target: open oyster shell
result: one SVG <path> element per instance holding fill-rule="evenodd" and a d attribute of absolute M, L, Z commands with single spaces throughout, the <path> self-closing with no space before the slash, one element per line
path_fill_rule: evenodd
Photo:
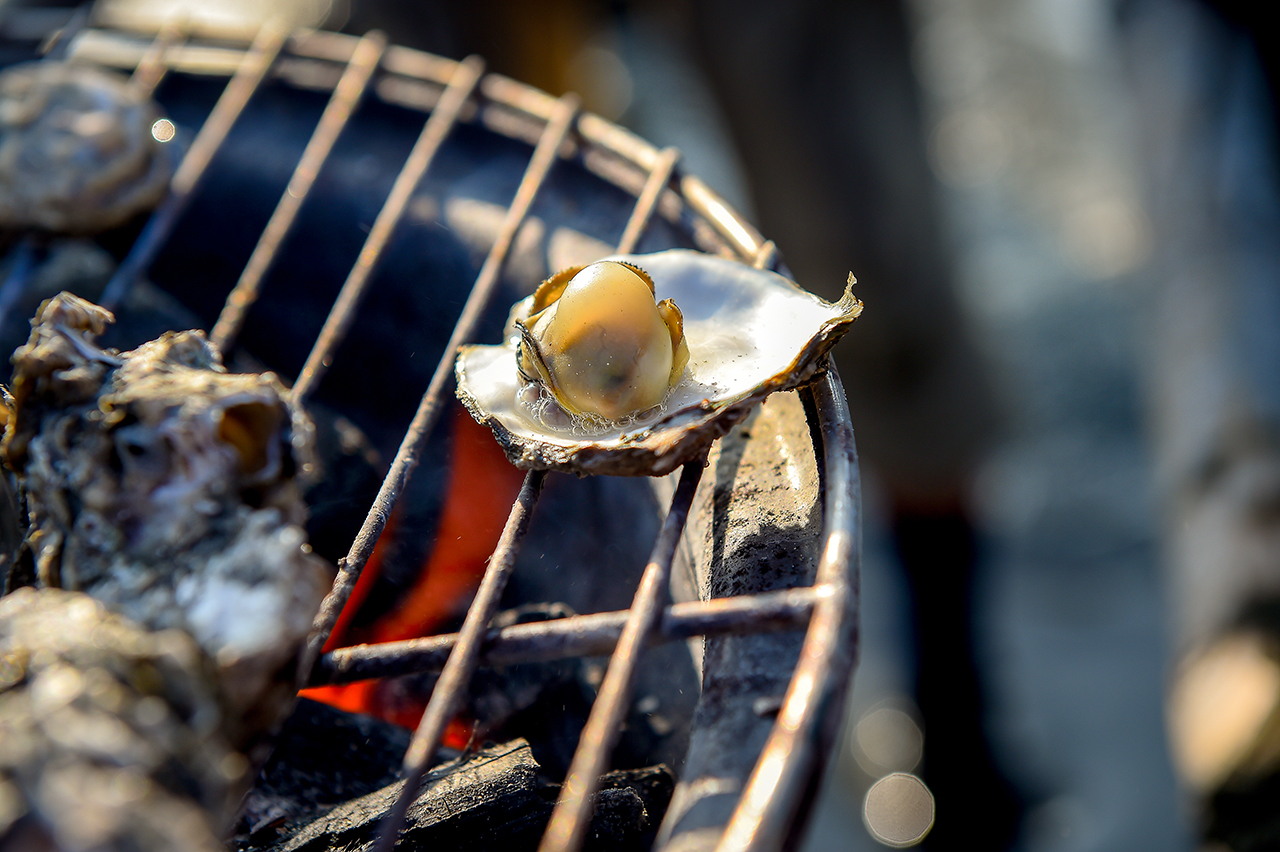
<path fill-rule="evenodd" d="M 672 299 L 682 312 L 689 353 L 688 367 L 660 409 L 642 418 L 603 426 L 584 424 L 558 427 L 554 418 L 540 418 L 538 404 L 530 405 L 516 365 L 520 339 L 514 320 L 527 320 L 533 297 L 513 307 L 505 344 L 462 347 L 457 363 L 458 396 L 477 421 L 489 426 L 513 463 L 523 469 L 555 469 L 583 475 L 664 475 L 698 454 L 740 420 L 753 405 L 771 393 L 800 386 L 811 378 L 821 359 L 861 313 L 862 305 L 849 288 L 837 303 L 827 303 L 778 274 L 754 269 L 733 261 L 686 250 L 673 250 L 655 254 L 612 257 L 644 269 L 653 279 L 657 300 Z"/>

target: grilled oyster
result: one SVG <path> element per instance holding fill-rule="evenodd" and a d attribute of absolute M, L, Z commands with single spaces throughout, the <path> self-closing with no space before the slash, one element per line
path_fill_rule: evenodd
<path fill-rule="evenodd" d="M 152 125 L 161 116 L 156 103 L 134 91 L 123 76 L 89 66 L 50 60 L 13 66 L 0 73 L 0 229 L 33 229 L 63 233 L 86 234 L 108 229 L 155 205 L 165 192 L 176 158 L 152 135 Z"/>
<path fill-rule="evenodd" d="M 221 732 L 225 717 L 212 672 L 216 665 L 181 631 L 149 631 L 79 592 L 24 588 L 0 599 L 0 760 L 0 852 L 83 850 L 149 852 L 226 852 L 222 837 L 252 776 L 249 763 Z"/>
<path fill-rule="evenodd" d="M 570 347 L 550 330 L 549 312 L 570 293 L 572 272 L 558 274 L 511 310 L 505 344 L 462 347 L 457 363 L 458 395 L 476 420 L 491 427 L 513 464 L 525 469 L 557 469 L 580 474 L 665 475 L 706 448 L 768 394 L 798 386 L 811 378 L 823 357 L 862 311 L 850 287 L 837 303 L 827 303 L 775 273 L 753 269 L 736 262 L 686 250 L 673 250 L 652 255 L 615 257 L 608 260 L 645 271 L 653 286 L 653 307 L 633 310 L 630 320 L 640 327 L 639 336 L 661 351 L 652 316 L 665 301 L 679 305 L 673 320 L 661 319 L 673 359 L 655 358 L 634 370 L 616 370 L 597 357 L 574 358 L 574 370 L 581 373 L 603 368 L 605 379 L 572 375 L 567 381 L 551 367 Z M 584 411 L 578 397 L 565 392 L 563 385 L 578 382 L 590 388 L 609 383 L 617 372 L 628 376 L 622 382 L 640 390 L 632 404 Z M 613 323 L 608 307 L 625 300 L 607 288 L 581 310 L 588 318 L 599 310 Z M 570 341 L 587 335 L 592 323 L 574 317 L 568 324 Z"/>
<path fill-rule="evenodd" d="M 219 668 L 219 679 L 232 715 L 250 731 L 268 728 L 293 692 L 291 665 L 331 579 L 331 569 L 306 546 L 299 474 L 310 464 L 311 424 L 272 374 L 228 374 L 201 332 L 170 332 L 129 352 L 99 349 L 94 340 L 114 318 L 107 310 L 65 292 L 41 305 L 29 341 L 15 352 L 11 400 L 0 454 L 24 484 L 31 523 L 26 543 L 34 559 L 35 585 L 81 591 L 151 630 L 177 628 L 189 633 Z"/>

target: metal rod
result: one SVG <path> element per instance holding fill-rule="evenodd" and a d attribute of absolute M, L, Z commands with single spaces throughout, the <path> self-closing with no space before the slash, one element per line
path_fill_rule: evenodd
<path fill-rule="evenodd" d="M 474 285 L 440 361 L 371 508 L 346 558 L 340 561 L 337 577 L 316 618 L 299 666 L 299 682 L 304 683 L 367 562 L 404 486 L 416 465 L 420 454 L 443 406 L 445 392 L 454 375 L 453 366 L 458 347 L 472 336 L 492 292 L 515 235 L 554 159 L 556 151 L 567 133 L 577 109 L 577 99 L 567 95 L 561 102 L 561 107 L 536 149 L 499 235 Z"/>
<path fill-rule="evenodd" d="M 478 659 L 486 629 L 500 602 L 501 595 L 512 572 L 517 554 L 546 475 L 545 471 L 529 471 L 458 635 L 458 640 L 436 684 L 418 727 L 413 736 L 403 762 L 404 784 L 392 808 L 384 818 L 375 847 L 376 852 L 390 852 L 397 838 L 409 805 L 415 798 L 424 773 L 433 760 L 448 723 L 456 713 Z"/>
<path fill-rule="evenodd" d="M 759 247 L 755 254 L 753 261 L 753 267 L 760 269 L 773 269 L 777 262 L 779 254 L 775 243 L 771 240 L 765 240 Z"/>
<path fill-rule="evenodd" d="M 169 193 L 154 213 L 104 290 L 101 304 L 114 311 L 124 300 L 133 284 L 150 263 L 167 238 L 178 217 L 185 209 L 200 179 L 233 125 L 275 61 L 286 39 L 285 31 L 271 24 L 262 28 L 201 128 L 170 182 Z"/>
<path fill-rule="evenodd" d="M 94 3 L 90 2 L 82 2 L 63 26 L 50 35 L 48 39 L 40 47 L 38 52 L 47 60 L 60 61 L 65 59 L 69 52 L 70 46 L 78 34 L 88 26 L 93 11 Z"/>
<path fill-rule="evenodd" d="M 279 248 L 290 231 L 303 204 L 332 148 L 366 90 L 386 48 L 386 37 L 378 31 L 371 31 L 359 41 L 279 201 L 237 283 L 228 296 L 223 309 L 210 334 L 210 341 L 223 353 L 228 352 L 242 326 L 247 311 L 257 298 L 263 278 L 272 266 Z"/>
<path fill-rule="evenodd" d="M 376 219 L 357 260 L 348 276 L 298 377 L 292 392 L 294 400 L 300 403 L 315 389 L 327 369 L 333 354 L 349 329 L 372 275 L 412 195 L 439 148 L 457 121 L 458 116 L 483 74 L 483 62 L 477 57 L 470 57 L 459 64 L 437 107 L 432 111 Z M 447 346 L 446 355 L 449 359 L 449 374 L 452 375 L 452 357 Z"/>
<path fill-rule="evenodd" d="M 581 736 L 558 800 L 538 852 L 572 852 L 581 846 L 593 808 L 600 776 L 606 769 L 626 714 L 641 651 L 657 630 L 665 599 L 669 592 L 671 567 L 706 460 L 704 455 L 684 465 L 671 505 L 639 585 L 628 618 Z"/>
<path fill-rule="evenodd" d="M 628 254 L 633 252 L 650 220 L 663 191 L 667 188 L 674 168 L 680 157 L 680 152 L 671 146 L 663 150 L 648 177 L 617 247 L 617 254 Z"/>
<path fill-rule="evenodd" d="M 683 198 L 690 207 L 701 215 L 726 239 L 742 258 L 751 262 L 764 240 L 756 229 L 731 208 L 700 179 L 693 175 L 683 174 L 680 183 Z"/>
<path fill-rule="evenodd" d="M 657 632 L 650 638 L 655 642 L 678 641 L 697 636 L 755 633 L 803 628 L 809 619 L 818 591 L 810 587 L 675 604 L 664 609 Z M 487 631 L 479 660 L 479 666 L 498 666 L 590 656 L 602 656 L 612 653 L 627 621 L 629 610 L 575 616 Z M 337 649 L 323 655 L 313 670 L 309 686 L 350 683 L 355 681 L 440 671 L 459 638 L 457 633 L 414 639 Z"/>
<path fill-rule="evenodd" d="M 16 306 L 32 279 L 39 261 L 46 248 L 36 236 L 29 234 L 21 239 L 10 254 L 11 264 L 7 274 L 0 286 L 0 325 L 6 320 L 10 312 Z"/>
<path fill-rule="evenodd" d="M 772 730 L 716 852 L 759 852 L 781 848 L 798 802 L 794 796 L 780 795 L 779 791 L 800 789 L 824 759 L 818 752 L 824 741 L 818 722 L 826 715 L 817 710 L 838 700 L 849 685 L 847 675 L 857 658 L 858 632 L 857 608 L 860 544 L 859 479 L 855 447 L 847 404 L 833 364 L 825 374 L 802 392 L 812 396 L 823 435 L 825 494 L 824 550 L 815 576 L 820 591 L 804 642 L 804 648 Z"/>
<path fill-rule="evenodd" d="M 167 55 L 172 48 L 186 38 L 186 20 L 175 17 L 166 21 L 160 28 L 136 66 L 129 82 L 131 87 L 142 97 L 150 97 L 168 72 Z"/>

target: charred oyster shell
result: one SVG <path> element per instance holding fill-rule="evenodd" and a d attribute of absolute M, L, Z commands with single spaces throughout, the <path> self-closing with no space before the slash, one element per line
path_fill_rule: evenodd
<path fill-rule="evenodd" d="M 110 228 L 155 205 L 165 193 L 176 158 L 152 134 L 152 125 L 161 115 L 154 101 L 134 90 L 123 76 L 90 66 L 56 61 L 42 61 L 17 65 L 0 72 L 0 229 L 32 229 L 75 234 L 93 233 Z"/>
<path fill-rule="evenodd" d="M 113 318 L 108 311 L 65 292 L 41 305 L 29 341 L 15 352 L 11 403 L 0 453 L 25 487 L 30 525 L 26 543 L 34 559 L 36 585 L 82 591 L 149 629 L 183 629 L 218 665 L 228 704 L 250 730 L 265 727 L 261 714 L 271 717 L 293 691 L 290 667 L 331 579 L 331 569 L 306 546 L 299 475 L 309 464 L 311 426 L 304 414 L 290 404 L 283 385 L 271 374 L 228 374 L 201 332 L 172 332 L 126 353 L 99 349 L 93 341 Z"/>
<path fill-rule="evenodd" d="M 24 588 L 0 599 L 0 851 L 19 852 L 34 850 L 132 850 L 136 852 L 219 852 L 226 848 L 220 840 L 251 777 L 249 762 L 234 750 L 222 731 L 224 720 L 210 661 L 182 631 L 148 631 L 83 594 L 55 589 Z"/>
<path fill-rule="evenodd" d="M 524 469 L 556 469 L 580 474 L 664 475 L 707 448 L 768 394 L 800 386 L 812 377 L 822 358 L 861 313 L 862 304 L 852 293 L 853 276 L 842 299 L 827 303 L 782 276 L 725 259 L 686 250 L 673 250 L 661 253 L 610 258 L 646 270 L 653 282 L 657 301 L 669 299 L 681 307 L 683 336 L 688 348 L 688 363 L 660 406 L 637 416 L 605 424 L 573 419 L 563 423 L 545 416 L 545 401 L 529 394 L 518 363 L 524 338 L 518 326 L 529 323 L 537 294 L 513 307 L 505 344 L 462 347 L 457 363 L 458 395 L 475 419 L 491 428 L 513 464 Z"/>

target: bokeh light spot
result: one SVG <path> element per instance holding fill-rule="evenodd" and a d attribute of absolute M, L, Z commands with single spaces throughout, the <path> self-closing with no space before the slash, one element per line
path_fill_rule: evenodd
<path fill-rule="evenodd" d="M 911 716 L 899 709 L 883 706 L 866 713 L 855 726 L 856 756 L 860 765 L 874 777 L 886 771 L 898 771 L 907 772 L 913 770 L 920 760 L 923 748 L 923 735 L 919 727 Z"/>
<path fill-rule="evenodd" d="M 918 844 L 928 833 L 934 822 L 935 808 L 933 795 L 918 777 L 905 773 L 893 773 L 877 781 L 868 791 L 863 808 L 864 823 L 873 837 L 881 843 L 897 849 Z"/>
<path fill-rule="evenodd" d="M 172 121 L 165 118 L 161 118 L 154 122 L 151 128 L 152 137 L 160 142 L 168 142 L 172 140 L 176 134 L 176 128 Z"/>

